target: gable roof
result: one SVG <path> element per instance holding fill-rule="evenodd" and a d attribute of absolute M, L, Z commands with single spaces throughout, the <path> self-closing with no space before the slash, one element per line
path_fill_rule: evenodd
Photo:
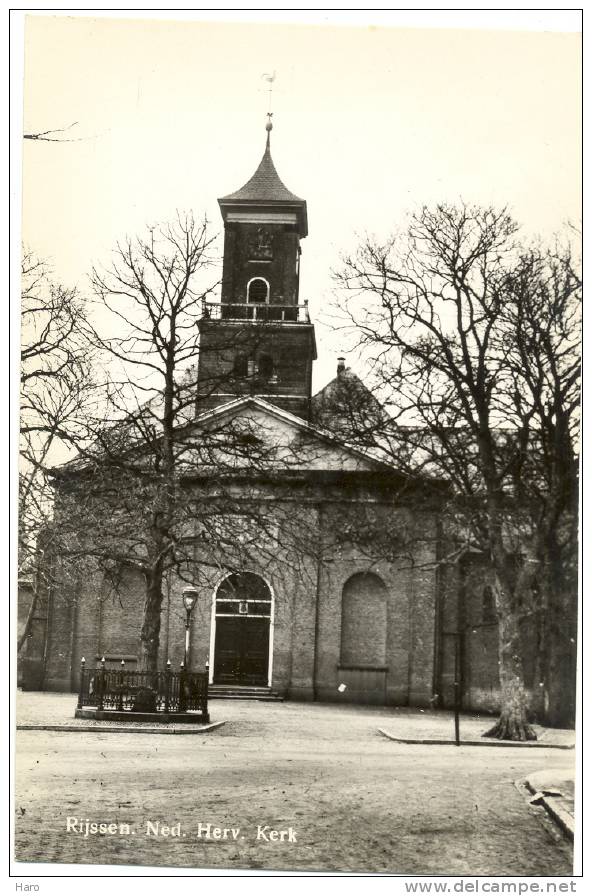
<path fill-rule="evenodd" d="M 379 488 L 382 495 L 400 498 L 403 490 L 433 496 L 446 484 L 442 479 L 424 473 L 417 476 L 404 472 L 378 451 L 349 443 L 340 435 L 305 421 L 301 418 L 256 396 L 243 396 L 230 401 L 181 424 L 177 430 L 180 450 L 177 472 L 186 481 L 206 479 L 216 483 L 218 475 L 225 481 L 264 476 L 287 481 L 317 479 L 341 489 L 350 487 Z M 56 480 L 93 472 L 94 458 L 80 456 L 50 471 Z M 150 462 L 142 466 L 143 446 L 141 440 L 128 440 L 124 428 L 116 436 L 122 436 L 121 455 L 135 456 L 134 469 L 149 473 L 152 467 Z M 198 431 L 206 429 L 211 423 L 213 427 L 212 438 L 204 440 Z M 98 453 L 94 460 L 101 461 Z M 116 447 L 113 457 L 118 456 Z"/>

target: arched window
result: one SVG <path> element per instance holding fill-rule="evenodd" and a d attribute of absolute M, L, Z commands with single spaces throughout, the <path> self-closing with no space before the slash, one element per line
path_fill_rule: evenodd
<path fill-rule="evenodd" d="M 270 617 L 271 613 L 271 592 L 266 582 L 259 576 L 253 573 L 247 572 L 238 574 L 231 574 L 219 585 L 216 597 L 216 615 L 245 615 Z"/>
<path fill-rule="evenodd" d="M 248 359 L 246 355 L 241 353 L 237 353 L 234 358 L 234 363 L 233 372 L 235 377 L 248 377 Z"/>
<path fill-rule="evenodd" d="M 268 302 L 269 298 L 269 283 L 263 278 L 255 278 L 250 280 L 247 287 L 247 302 L 253 304 L 263 304 Z"/>
<path fill-rule="evenodd" d="M 376 574 L 366 572 L 353 575 L 344 585 L 342 597 L 341 652 L 341 665 L 351 665 L 384 666 L 386 658 L 387 609 L 387 592 L 383 582 Z"/>
<path fill-rule="evenodd" d="M 260 354 L 258 361 L 258 373 L 262 378 L 269 379 L 273 376 L 274 370 L 274 365 L 272 356 L 268 354 Z"/>
<path fill-rule="evenodd" d="M 482 598 L 482 620 L 484 624 L 497 623 L 497 612 L 495 602 L 495 596 L 492 588 L 489 584 L 483 587 Z"/>

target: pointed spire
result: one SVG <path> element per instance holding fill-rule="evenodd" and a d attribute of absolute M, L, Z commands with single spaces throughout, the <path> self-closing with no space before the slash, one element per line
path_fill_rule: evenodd
<path fill-rule="evenodd" d="M 265 150 L 258 167 L 253 175 L 239 190 L 222 197 L 218 200 L 225 222 L 228 210 L 232 206 L 271 204 L 275 206 L 285 205 L 296 211 L 299 232 L 301 237 L 305 237 L 308 231 L 307 222 L 306 201 L 297 196 L 289 190 L 281 180 L 275 168 L 270 149 L 270 135 L 273 128 L 273 113 L 269 110 L 265 127 L 267 136 Z"/>
<path fill-rule="evenodd" d="M 302 199 L 289 191 L 278 176 L 270 151 L 270 136 L 273 125 L 272 118 L 274 113 L 268 112 L 265 126 L 267 134 L 265 151 L 260 163 L 252 178 L 237 191 L 222 197 L 222 201 L 233 200 L 253 200 L 304 203 Z"/>

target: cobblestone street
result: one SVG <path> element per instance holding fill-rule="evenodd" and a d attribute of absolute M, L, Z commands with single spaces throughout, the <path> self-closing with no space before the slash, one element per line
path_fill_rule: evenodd
<path fill-rule="evenodd" d="M 572 869 L 571 848 L 538 808 L 531 807 L 515 782 L 540 769 L 561 768 L 573 761 L 573 752 L 548 748 L 528 749 L 398 744 L 377 733 L 380 727 L 392 729 L 405 712 L 391 709 L 312 704 L 211 701 L 212 721 L 227 719 L 225 726 L 206 734 L 183 737 L 97 732 L 17 731 L 16 852 L 17 861 L 244 869 L 363 871 L 415 874 L 568 875 Z M 31 723 L 45 705 L 45 720 L 59 711 L 73 717 L 74 695 L 21 695 L 21 720 Z M 85 822 L 129 826 L 130 833 L 84 833 Z M 225 839 L 206 839 L 207 825 L 229 830 Z M 156 823 L 173 827 L 170 835 L 153 834 Z M 67 830 L 68 819 L 76 818 L 84 830 Z M 291 831 L 275 841 L 269 832 Z"/>

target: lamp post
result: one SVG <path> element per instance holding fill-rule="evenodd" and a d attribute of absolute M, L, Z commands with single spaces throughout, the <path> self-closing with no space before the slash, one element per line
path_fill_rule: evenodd
<path fill-rule="evenodd" d="M 191 614 L 197 600 L 199 592 L 195 587 L 189 586 L 183 589 L 182 598 L 186 613 L 184 663 L 184 667 L 185 671 L 188 671 L 189 648 L 190 634 L 190 626 Z"/>
<path fill-rule="evenodd" d="M 460 716 L 461 694 L 461 677 L 462 673 L 461 660 L 461 632 L 457 631 L 455 632 L 442 632 L 442 635 L 454 638 L 454 679 L 453 683 L 454 691 L 454 714 L 455 742 L 456 746 L 460 746 Z"/>

